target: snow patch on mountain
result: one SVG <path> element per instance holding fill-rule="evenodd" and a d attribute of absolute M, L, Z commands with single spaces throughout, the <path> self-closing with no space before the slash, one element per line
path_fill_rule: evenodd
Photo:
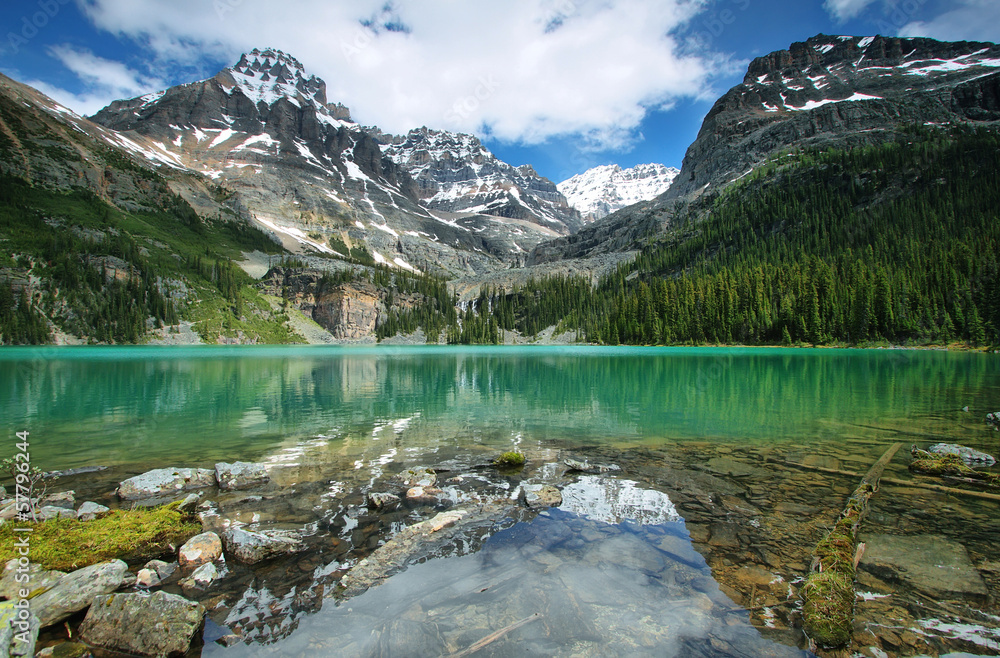
<path fill-rule="evenodd" d="M 587 222 L 595 221 L 630 205 L 655 198 L 667 190 L 679 173 L 678 169 L 658 164 L 643 164 L 624 170 L 619 165 L 605 165 L 596 167 L 558 184 L 558 189 L 568 200 L 571 206 L 579 210 Z"/>

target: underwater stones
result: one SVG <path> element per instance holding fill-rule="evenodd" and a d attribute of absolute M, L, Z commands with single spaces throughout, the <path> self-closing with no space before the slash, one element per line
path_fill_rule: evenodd
<path fill-rule="evenodd" d="M 409 488 L 405 495 L 407 501 L 418 503 L 434 503 L 444 494 L 443 490 L 434 487 L 426 486 L 417 486 Z"/>
<path fill-rule="evenodd" d="M 83 568 L 68 574 L 60 579 L 49 589 L 30 599 L 32 612 L 39 618 L 42 628 L 66 619 L 75 612 L 85 609 L 97 596 L 112 593 L 121 586 L 127 570 L 127 564 L 119 559 Z"/>
<path fill-rule="evenodd" d="M 550 485 L 534 484 L 522 485 L 521 495 L 521 499 L 527 507 L 534 508 L 557 507 L 562 503 L 562 493 L 555 487 Z"/>
<path fill-rule="evenodd" d="M 231 527 L 224 532 L 222 538 L 225 544 L 226 553 L 238 561 L 247 564 L 254 564 L 274 556 L 295 553 L 304 548 L 301 538 L 296 533 L 275 530 L 271 531 L 255 532 L 248 531 L 238 527 Z"/>
<path fill-rule="evenodd" d="M 406 488 L 421 487 L 433 487 L 437 481 L 437 477 L 434 469 L 420 467 L 408 469 L 396 475 L 395 479 L 401 482 Z"/>
<path fill-rule="evenodd" d="M 967 464 L 971 466 L 991 466 L 997 461 L 994 457 L 986 453 L 964 446 L 953 444 L 938 443 L 929 447 L 928 451 L 935 454 L 950 454 L 958 456 Z"/>
<path fill-rule="evenodd" d="M 215 471 L 207 469 L 177 468 L 165 468 L 152 470 L 119 483 L 118 496 L 123 500 L 139 500 L 172 494 L 184 490 L 210 487 L 216 484 Z"/>
<path fill-rule="evenodd" d="M 265 466 L 259 463 L 239 462 L 232 463 L 220 462 L 215 465 L 215 474 L 219 487 L 224 490 L 237 490 L 250 488 L 268 483 L 269 479 Z"/>
<path fill-rule="evenodd" d="M 381 509 L 399 502 L 401 497 L 391 493 L 374 493 L 369 493 L 367 498 L 368 506 L 375 509 Z"/>
<path fill-rule="evenodd" d="M 871 535 L 864 538 L 867 546 L 859 567 L 886 581 L 903 583 L 935 599 L 966 597 L 984 601 L 988 595 L 986 586 L 978 571 L 972 563 L 964 546 L 940 536 L 932 535 L 901 536 L 895 535 Z"/>
<path fill-rule="evenodd" d="M 566 458 L 562 461 L 570 471 L 576 471 L 591 474 L 602 474 L 621 470 L 619 466 L 614 464 L 608 464 L 592 462 L 585 459 Z"/>
<path fill-rule="evenodd" d="M 187 578 L 179 582 L 183 589 L 205 589 L 221 576 L 218 569 L 214 563 L 209 562 L 201 565 Z"/>
<path fill-rule="evenodd" d="M 194 568 L 214 561 L 222 557 L 223 551 L 221 539 L 215 532 L 204 532 L 189 539 L 180 549 L 178 553 L 179 564 L 183 568 Z"/>
<path fill-rule="evenodd" d="M 174 594 L 158 591 L 150 595 L 135 593 L 96 597 L 80 629 L 81 636 L 89 643 L 108 649 L 145 656 L 162 656 L 186 653 L 195 634 L 201 626 L 205 615 L 205 608 L 200 604 Z"/>
<path fill-rule="evenodd" d="M 992 426 L 996 430 L 1000 429 L 1000 411 L 994 412 L 986 414 L 986 423 Z"/>
<path fill-rule="evenodd" d="M 109 508 L 94 502 L 88 501 L 82 504 L 76 512 L 76 519 L 83 521 L 88 521 L 93 520 L 102 514 L 109 512 Z"/>
<path fill-rule="evenodd" d="M 734 524 L 721 522 L 719 523 L 714 523 L 710 525 L 710 537 L 707 544 L 717 547 L 726 548 L 738 548 L 740 543 L 737 531 L 737 526 Z"/>

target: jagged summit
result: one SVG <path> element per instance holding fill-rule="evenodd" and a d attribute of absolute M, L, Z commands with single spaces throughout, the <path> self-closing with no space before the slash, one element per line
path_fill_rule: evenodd
<path fill-rule="evenodd" d="M 280 50 L 268 48 L 256 49 L 242 55 L 236 65 L 221 72 L 216 78 L 227 88 L 238 87 L 243 94 L 256 104 L 263 102 L 268 108 L 283 97 L 296 105 L 309 104 L 325 109 L 335 119 L 351 122 L 350 111 L 341 104 L 327 104 L 326 85 L 322 79 L 314 75 L 307 75 L 304 66 L 295 58 Z"/>
<path fill-rule="evenodd" d="M 406 136 L 395 136 L 369 131 L 383 146 L 383 153 L 408 171 L 417 184 L 421 201 L 429 208 L 458 213 L 475 213 L 531 222 L 559 234 L 571 233 L 583 225 L 580 216 L 569 204 L 553 182 L 539 175 L 530 165 L 514 166 L 500 160 L 473 135 L 422 128 L 410 130 Z"/>
<path fill-rule="evenodd" d="M 558 188 L 567 198 L 571 206 L 580 211 L 586 222 L 596 221 L 627 206 L 644 201 L 652 200 L 667 190 L 679 172 L 676 168 L 665 166 L 661 164 L 641 164 L 624 170 L 617 164 L 595 167 L 558 184 Z"/>

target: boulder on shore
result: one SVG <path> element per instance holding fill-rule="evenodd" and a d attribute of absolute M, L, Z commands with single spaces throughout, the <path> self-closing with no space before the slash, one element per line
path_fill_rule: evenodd
<path fill-rule="evenodd" d="M 223 549 L 221 539 L 215 532 L 204 532 L 189 539 L 180 549 L 178 555 L 179 563 L 182 568 L 195 568 L 218 559 L 223 556 Z"/>
<path fill-rule="evenodd" d="M 220 462 L 215 465 L 215 474 L 219 487 L 224 490 L 237 490 L 250 488 L 268 483 L 270 479 L 264 465 L 259 463 L 239 462 L 232 463 Z"/>
<path fill-rule="evenodd" d="M 188 650 L 193 638 L 202 625 L 206 610 L 202 605 L 179 596 L 161 591 L 149 595 L 133 593 L 96 597 L 80 628 L 80 634 L 88 643 L 112 650 L 144 656 L 184 655 Z"/>
<path fill-rule="evenodd" d="M 173 494 L 183 490 L 203 488 L 216 485 L 215 471 L 207 469 L 177 468 L 164 468 L 149 471 L 121 482 L 118 489 L 118 496 L 125 500 L 140 500 Z"/>
<path fill-rule="evenodd" d="M 29 593 L 27 598 L 31 598 L 38 592 L 50 589 L 60 580 L 68 574 L 64 572 L 47 570 L 37 563 L 32 562 L 28 564 L 27 571 L 18 570 L 18 559 L 14 558 L 8 561 L 0 578 L 0 597 L 12 600 L 20 599 L 20 589 L 27 589 Z M 24 577 L 26 574 L 28 579 L 28 583 L 18 583 L 18 576 Z"/>
<path fill-rule="evenodd" d="M 88 501 L 82 504 L 76 512 L 76 517 L 78 520 L 87 521 L 94 520 L 99 515 L 109 512 L 109 508 L 94 502 Z"/>
<path fill-rule="evenodd" d="M 30 600 L 32 612 L 38 617 L 42 628 L 61 621 L 90 605 L 96 596 L 112 593 L 121 586 L 127 570 L 126 562 L 119 560 L 113 560 L 77 570 L 61 578 L 49 589 L 34 597 Z"/>
<path fill-rule="evenodd" d="M 244 564 L 253 564 L 274 556 L 295 553 L 304 548 L 301 538 L 295 533 L 287 531 L 272 531 L 254 532 L 245 530 L 239 527 L 230 527 L 223 535 L 226 552 L 229 556 Z"/>

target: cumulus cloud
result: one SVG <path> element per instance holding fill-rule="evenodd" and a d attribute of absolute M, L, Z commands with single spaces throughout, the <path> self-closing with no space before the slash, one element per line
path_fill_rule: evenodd
<path fill-rule="evenodd" d="M 40 80 L 30 80 L 26 83 L 38 89 L 58 102 L 71 108 L 81 114 L 92 114 L 112 101 L 117 99 L 137 96 L 163 87 L 165 83 L 162 79 L 131 69 L 123 63 L 99 57 L 87 50 L 76 49 L 68 45 L 61 45 L 48 48 L 49 55 L 56 59 L 80 79 L 84 91 L 76 93 L 65 90 Z"/>
<path fill-rule="evenodd" d="M 825 0 L 824 7 L 829 14 L 837 20 L 843 22 L 848 20 L 857 16 L 866 8 L 878 0 Z"/>
<path fill-rule="evenodd" d="M 930 20 L 910 22 L 900 29 L 900 36 L 926 36 L 941 40 L 952 41 L 964 40 L 1000 42 L 1000 4 L 995 0 L 960 0 L 953 8 Z"/>
<path fill-rule="evenodd" d="M 85 15 L 99 28 L 146 45 L 158 62 L 191 66 L 208 57 L 235 62 L 239 54 L 255 47 L 275 47 L 291 54 L 327 82 L 329 99 L 349 105 L 356 120 L 398 133 L 420 125 L 488 135 L 503 140 L 537 143 L 557 135 L 585 135 L 588 141 L 612 148 L 629 142 L 648 111 L 684 98 L 703 97 L 714 75 L 724 70 L 726 59 L 714 53 L 684 51 L 677 36 L 704 7 L 707 0 L 509 0 L 502 2 L 456 2 L 452 0 L 357 0 L 352 3 L 310 0 L 284 5 L 265 0 L 78 0 Z"/>

